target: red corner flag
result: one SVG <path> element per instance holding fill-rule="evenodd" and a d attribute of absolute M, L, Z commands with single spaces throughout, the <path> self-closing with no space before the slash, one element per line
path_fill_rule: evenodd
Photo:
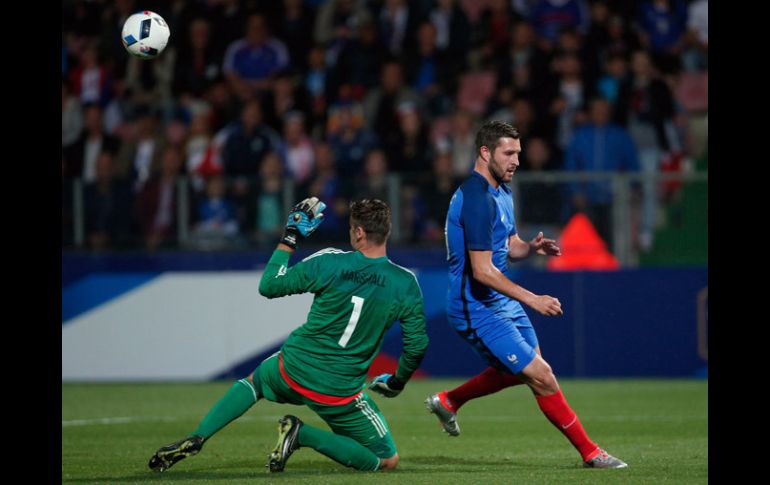
<path fill-rule="evenodd" d="M 616 258 L 608 251 L 605 243 L 598 234 L 589 219 L 583 213 L 577 213 L 569 221 L 562 232 L 559 242 L 562 254 L 558 257 L 548 258 L 547 269 L 554 271 L 590 270 L 619 270 L 619 264 Z"/>

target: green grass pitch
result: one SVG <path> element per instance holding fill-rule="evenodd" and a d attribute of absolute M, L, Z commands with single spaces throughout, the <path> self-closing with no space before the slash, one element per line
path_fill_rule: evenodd
<path fill-rule="evenodd" d="M 308 408 L 271 403 L 263 400 L 208 441 L 201 454 L 185 459 L 163 474 L 148 470 L 147 461 L 157 448 L 190 433 L 212 405 L 222 396 L 232 383 L 62 384 L 62 482 L 69 484 L 233 484 L 237 483 L 318 484 L 513 484 L 589 484 L 612 483 L 679 484 L 708 482 L 708 380 L 561 380 L 562 390 L 592 439 L 630 465 L 626 470 L 582 469 L 579 455 L 562 435 L 542 415 L 529 390 L 522 385 L 467 403 L 458 414 L 462 434 L 457 438 L 446 435 L 422 404 L 427 394 L 460 384 L 460 379 L 413 380 L 397 399 L 374 396 L 389 424 L 400 455 L 399 469 L 390 473 L 364 473 L 352 471 L 305 447 L 294 453 L 283 474 L 269 474 L 264 465 L 277 436 L 277 419 L 285 414 L 295 414 L 308 423 L 328 429 Z"/>

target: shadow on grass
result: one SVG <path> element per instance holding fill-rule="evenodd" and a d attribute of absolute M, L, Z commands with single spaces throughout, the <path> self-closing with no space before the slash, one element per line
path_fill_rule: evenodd
<path fill-rule="evenodd" d="M 455 456 L 428 455 L 424 456 L 411 456 L 407 459 L 402 459 L 401 466 L 409 468 L 413 464 L 421 467 L 415 471 L 426 472 L 444 472 L 448 471 L 447 467 L 465 467 L 465 469 L 451 468 L 452 473 L 474 473 L 478 471 L 478 467 L 503 467 L 513 469 L 569 469 L 582 468 L 579 463 L 563 462 L 558 462 L 548 463 L 540 461 L 534 463 L 523 458 L 519 458 L 505 459 L 501 458 L 495 459 L 485 459 L 476 457 L 466 458 L 459 458 Z M 438 468 L 426 467 L 422 465 L 434 465 Z"/>
<path fill-rule="evenodd" d="M 271 474 L 265 469 L 255 468 L 253 463 L 233 462 L 214 469 L 210 468 L 194 470 L 177 470 L 160 473 L 149 471 L 117 476 L 82 477 L 62 480 L 62 483 L 151 483 L 155 481 L 178 482 L 186 481 L 227 480 L 243 481 L 248 480 L 275 480 L 282 476 L 298 478 L 343 476 L 358 474 L 354 470 L 331 463 L 310 467 L 306 465 L 289 468 L 283 474 Z M 472 474 L 482 471 L 478 468 L 494 467 L 498 469 L 505 468 L 512 470 L 560 469 L 565 470 L 580 468 L 576 465 L 571 463 L 546 464 L 541 462 L 533 463 L 520 459 L 496 459 L 464 458 L 436 455 L 412 456 L 402 462 L 398 469 L 387 474 L 402 475 L 432 473 Z"/>
<path fill-rule="evenodd" d="M 130 475 L 113 476 L 86 477 L 61 480 L 63 484 L 68 483 L 150 483 L 158 481 L 169 482 L 184 482 L 233 480 L 237 483 L 244 483 L 248 481 L 269 480 L 275 480 L 285 476 L 287 479 L 292 477 L 297 478 L 341 475 L 337 472 L 329 471 L 321 474 L 319 469 L 311 471 L 291 470 L 284 473 L 274 474 L 262 470 L 241 471 L 209 470 L 157 473 L 149 471 Z"/>

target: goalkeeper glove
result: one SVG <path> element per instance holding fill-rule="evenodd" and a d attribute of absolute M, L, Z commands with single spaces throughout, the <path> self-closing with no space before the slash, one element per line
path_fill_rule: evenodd
<path fill-rule="evenodd" d="M 393 375 L 386 373 L 378 376 L 373 379 L 369 386 L 369 389 L 382 395 L 389 398 L 397 396 L 404 388 L 405 384 L 400 381 Z"/>
<path fill-rule="evenodd" d="M 322 212 L 327 206 L 316 197 L 312 197 L 304 200 L 294 206 L 289 215 L 285 229 L 280 242 L 296 250 L 298 242 L 311 235 L 324 220 L 324 216 Z"/>

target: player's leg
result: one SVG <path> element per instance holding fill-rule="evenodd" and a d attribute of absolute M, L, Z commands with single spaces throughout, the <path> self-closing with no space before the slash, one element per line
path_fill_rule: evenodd
<path fill-rule="evenodd" d="M 259 391 L 260 386 L 254 382 L 252 375 L 235 382 L 225 394 L 211 409 L 192 433 L 183 439 L 159 448 L 151 458 L 148 464 L 149 468 L 161 472 L 166 470 L 182 459 L 196 454 L 201 451 L 204 443 L 213 435 L 229 423 L 243 414 L 262 397 Z M 258 369 L 252 374 L 257 375 Z"/>
<path fill-rule="evenodd" d="M 361 471 L 389 470 L 396 468 L 398 461 L 398 455 L 386 422 L 375 402 L 364 392 L 358 395 L 354 401 L 340 406 L 328 406 L 312 403 L 307 403 L 331 428 L 332 432 L 303 424 L 298 428 L 298 443 L 302 446 L 307 446 L 343 465 Z"/>
<path fill-rule="evenodd" d="M 430 395 L 425 401 L 426 406 L 429 411 L 437 416 L 444 430 L 451 436 L 457 436 L 461 433 L 456 414 L 467 401 L 495 393 L 503 389 L 525 383 L 519 377 L 497 362 L 497 360 L 479 340 L 477 335 L 471 330 L 467 329 L 467 323 L 463 317 L 462 321 L 456 323 L 455 328 L 466 328 L 466 330 L 458 330 L 459 334 L 472 345 L 474 349 L 490 366 L 479 374 L 473 377 L 459 386 L 449 391 L 440 392 Z M 491 311 L 486 316 L 478 319 L 482 322 L 484 318 L 498 318 Z M 525 313 L 520 323 L 531 325 Z"/>
<path fill-rule="evenodd" d="M 518 376 L 491 366 L 459 386 L 445 393 L 447 404 L 451 406 L 454 412 L 457 412 L 467 401 L 495 393 L 503 389 L 525 383 L 518 378 Z"/>
<path fill-rule="evenodd" d="M 534 343 L 536 356 L 525 367 L 521 368 L 519 375 L 531 389 L 541 410 L 546 417 L 570 442 L 580 454 L 586 466 L 601 468 L 622 468 L 628 466 L 623 462 L 608 454 L 589 438 L 582 425 L 577 415 L 568 404 L 559 386 L 556 378 L 549 364 L 543 359 L 532 328 L 519 328 L 528 344 Z"/>
<path fill-rule="evenodd" d="M 392 453 L 375 453 L 356 439 L 358 435 L 339 434 L 314 427 L 291 415 L 285 415 L 279 422 L 279 432 L 277 444 L 269 456 L 267 465 L 272 473 L 283 471 L 290 456 L 301 447 L 311 448 L 341 464 L 362 471 L 371 471 L 382 469 L 390 464 L 382 461 L 379 457 L 392 458 L 395 454 L 395 447 L 392 446 Z M 278 372 L 277 367 L 271 372 L 270 365 L 263 365 L 261 374 L 262 386 L 268 400 L 273 400 L 271 394 L 275 393 L 286 402 L 305 404 L 322 417 L 335 432 L 340 428 L 365 429 L 371 438 L 384 432 L 392 445 L 387 425 L 373 402 L 369 401 L 364 402 L 360 395 L 354 400 L 347 404 L 339 406 L 328 406 L 317 403 L 301 396 L 288 386 Z"/>
<path fill-rule="evenodd" d="M 461 433 L 456 415 L 459 410 L 467 401 L 495 393 L 503 389 L 525 383 L 518 376 L 491 366 L 452 390 L 435 393 L 429 396 L 425 401 L 427 409 L 438 417 L 445 431 L 451 436 L 457 436 Z"/>
<path fill-rule="evenodd" d="M 480 373 L 454 389 L 446 392 L 444 397 L 447 405 L 456 413 L 467 401 L 495 393 L 503 389 L 525 383 L 516 375 L 499 365 L 492 365 Z M 526 314 L 522 314 L 512 321 L 518 328 L 525 327 L 531 328 L 531 324 Z M 476 350 L 489 362 L 497 359 L 490 359 L 488 355 L 483 355 L 487 352 L 483 347 Z M 529 342 L 532 347 L 537 347 L 537 345 Z"/>
<path fill-rule="evenodd" d="M 533 327 L 508 327 L 507 331 L 502 331 L 504 324 L 500 323 L 496 329 L 491 327 L 481 330 L 480 341 L 498 361 L 528 385 L 534 394 L 541 410 L 549 420 L 565 435 L 581 454 L 586 461 L 599 448 L 586 435 L 575 413 L 567 406 L 551 368 L 540 354 L 536 336 Z"/>

